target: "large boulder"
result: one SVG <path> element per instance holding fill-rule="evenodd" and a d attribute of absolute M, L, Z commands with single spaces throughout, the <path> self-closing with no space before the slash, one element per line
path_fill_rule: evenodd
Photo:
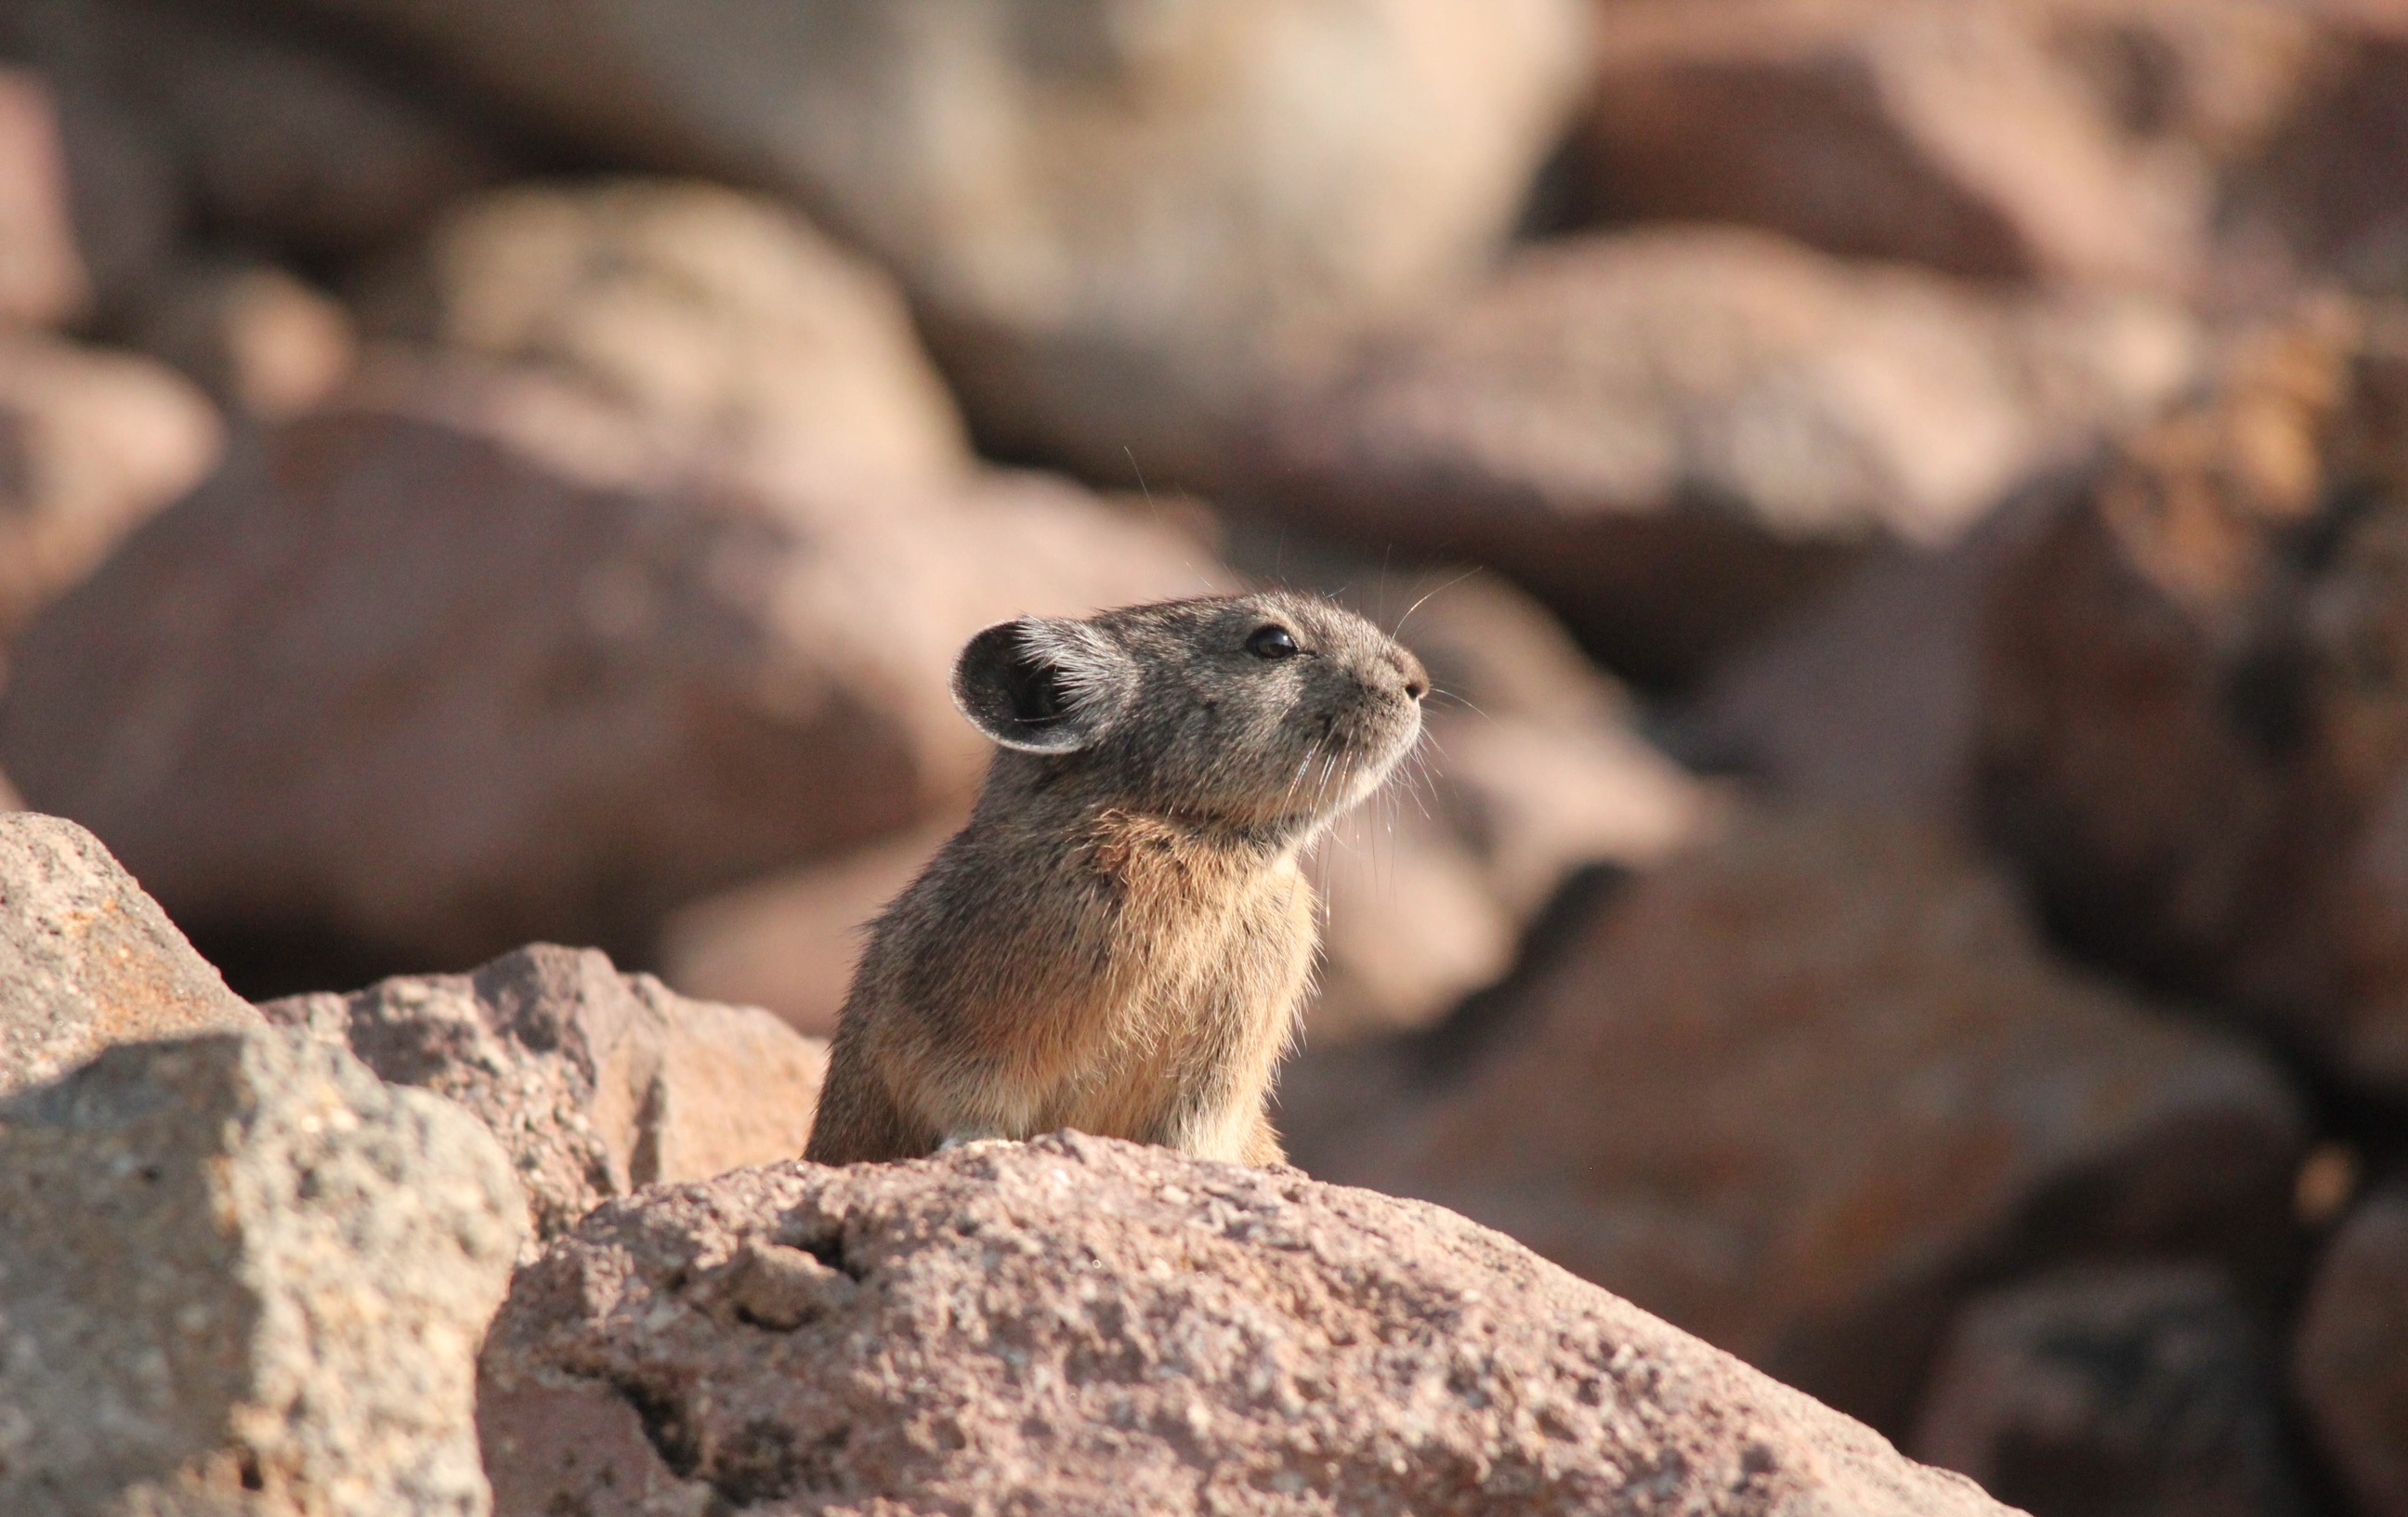
<path fill-rule="evenodd" d="M 1554 604 L 1592 645 L 1643 676 L 1689 676 L 1868 546 L 1952 542 L 2026 474 L 2087 446 L 2102 427 L 2146 410 L 2186 379 L 2193 365 L 2191 327 L 2170 308 L 2141 299 L 1988 295 L 1909 268 L 1844 265 L 1758 232 L 1674 228 L 1560 240 L 1523 250 L 1476 293 L 1367 357 L 1346 379 L 1312 394 L 1271 394 L 1264 406 L 1258 504 L 1310 531 L 1496 565 Z"/>
<path fill-rule="evenodd" d="M 2395 1186 L 2362 1204 L 2330 1240 L 2312 1283 L 2292 1354 L 2293 1385 L 2316 1441 L 2366 1517 L 2401 1517 L 2408 1512 L 2408 1190 Z"/>
<path fill-rule="evenodd" d="M 601 952 L 538 944 L 512 952 L 468 974 L 394 978 L 349 995 L 319 993 L 265 1003 L 260 1009 L 272 1024 L 300 1028 L 357 1056 L 385 1081 L 443 1095 L 481 1118 L 512 1159 L 533 1220 L 531 1250 L 566 1230 L 600 1202 L 652 1183 L 709 1178 L 736 1167 L 799 1155 L 809 1136 L 825 1061 L 824 1044 L 800 1037 L 764 1010 L 684 999 L 648 975 L 621 975 Z"/>
<path fill-rule="evenodd" d="M 0 794 L 0 1095 L 57 1078 L 114 1044 L 258 1027 L 259 1014 L 229 991 L 221 977 L 90 833 L 66 820 L 13 809 L 11 798 Z"/>
<path fill-rule="evenodd" d="M 1124 483 L 1131 465 L 1198 484 L 1218 463 L 1226 426 L 1265 376 L 1311 365 L 1354 333 L 1442 295 L 1485 257 L 1509 226 L 1584 78 L 1585 7 L 1580 0 L 1253 0 L 1241 5 L 1163 7 L 1108 0 L 1000 0 L 899 6 L 876 0 L 704 13 L 673 0 L 589 0 L 536 10 L 462 0 L 280 0 L 287 9 L 354 22 L 596 156 L 772 184 L 877 254 L 905 279 L 982 432 L 1015 457 L 1042 450 Z"/>
<path fill-rule="evenodd" d="M 612 1204 L 519 1278 L 483 1355 L 480 1422 L 501 1517 L 549 1512 L 937 1510 L 1521 1513 L 1768 1512 L 1923 1517 L 2004 1512 L 1966 1481 L 1912 1465 L 1869 1431 L 1482 1229 L 1431 1207 L 1067 1133 L 896 1166 L 777 1166 Z"/>
<path fill-rule="evenodd" d="M 196 387 L 156 363 L 130 354 L 95 351 L 34 334 L 0 334 L 0 429 L 9 464 L 0 478 L 0 640 L 12 637 L 47 603 L 88 575 L 133 529 L 195 486 L 219 462 L 224 436 L 217 413 Z"/>
<path fill-rule="evenodd" d="M 659 913 L 718 886 L 883 836 L 974 789 L 989 749 L 950 706 L 946 679 L 960 642 L 982 624 L 1022 612 L 1070 613 L 1204 589 L 1210 559 L 1186 535 L 1035 476 L 985 475 L 940 485 L 864 480 L 841 467 L 771 494 L 695 471 L 682 449 L 652 446 L 640 420 L 538 376 L 382 369 L 381 388 L 263 435 L 203 489 L 154 522 L 25 637 L 0 708 L 0 763 L 31 802 L 92 825 L 200 939 L 345 942 L 359 978 L 408 966 L 466 966 L 531 939 L 638 945 Z"/>
<path fill-rule="evenodd" d="M 1681 0 L 1622 0 L 1604 32 L 1598 79 L 1577 139 L 1584 208 L 1598 217 L 1744 222 L 1784 232 L 1837 253 L 1906 260 L 1969 277 L 2181 288 L 2202 278 L 2209 257 L 2218 167 L 2267 135 L 2314 69 L 2317 30 L 2304 7 L 2236 0 L 1763 0 L 1701 5 Z"/>
<path fill-rule="evenodd" d="M 2209 394 L 2128 439 L 1997 578 L 1985 612 L 1978 756 L 1987 823 L 2030 873 L 2056 928 L 2082 949 L 2176 990 L 2240 1009 L 2284 1043 L 2355 1084 L 2408 1095 L 2408 309 L 2322 306 L 2241 341 Z"/>
<path fill-rule="evenodd" d="M 2078 1251 L 2201 1250 L 2261 1280 L 2286 1262 L 2288 1190 L 2303 1125 L 2298 1104 L 2271 1066 L 2238 1045 L 2186 1027 L 2047 959 L 2007 890 L 1934 831 L 1894 819 L 1812 812 L 1743 816 L 1715 839 L 1557 924 L 1555 940 L 1482 1007 L 1477 1038 L 1439 1043 L 1406 1101 L 1294 1136 L 1297 1162 L 1330 1179 L 1439 1201 L 1514 1236 L 1546 1256 L 1876 1425 L 1904 1429 L 1918 1373 L 1956 1302 L 2000 1269 Z"/>
<path fill-rule="evenodd" d="M 1938 1360 L 1911 1445 L 1917 1458 L 1972 1476 L 1992 1495 L 2052 1517 L 2294 1517 L 2310 1510 L 2293 1467 L 2275 1360 L 2256 1323 L 2217 1271 L 2195 1266 L 2140 1264 L 2071 1268 L 1980 1296 L 1959 1312 Z"/>
<path fill-rule="evenodd" d="M 480 1517 L 491 1509 L 473 1424 L 476 1348 L 508 1282 L 525 1218 L 504 1155 L 474 1118 L 429 1094 L 388 1089 L 351 1056 L 294 1035 L 265 1032 L 115 1048 L 66 1078 L 0 1103 L 0 1508 L 22 1517 L 78 1517 L 100 1511 L 265 1517 Z"/>
<path fill-rule="evenodd" d="M 971 462 L 962 421 L 919 341 L 900 294 L 882 272 L 839 250 L 786 207 L 705 182 L 628 180 L 578 187 L 518 186 L 477 196 L 448 208 L 423 248 L 384 273 L 367 302 L 379 334 L 543 371 L 640 414 L 738 467 L 775 479 L 843 463 L 870 474 L 928 481 L 963 475 Z"/>

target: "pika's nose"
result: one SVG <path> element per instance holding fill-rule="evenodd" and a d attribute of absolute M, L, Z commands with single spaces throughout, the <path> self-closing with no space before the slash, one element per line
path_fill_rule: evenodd
<path fill-rule="evenodd" d="M 1409 651 L 1398 649 L 1392 661 L 1402 680 L 1402 689 L 1407 697 L 1416 702 L 1422 701 L 1429 694 L 1430 683 L 1426 671 L 1417 658 Z"/>

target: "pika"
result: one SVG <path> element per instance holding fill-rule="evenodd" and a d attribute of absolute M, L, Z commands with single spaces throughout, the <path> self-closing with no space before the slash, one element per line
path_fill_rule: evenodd
<path fill-rule="evenodd" d="M 959 655 L 952 680 L 956 706 L 997 748 L 971 819 L 874 923 L 840 1018 L 806 1158 L 830 1164 L 914 1157 L 972 1140 L 1028 1138 L 1064 1126 L 1258 1166 L 1283 1158 L 1266 1102 L 1313 971 L 1316 906 L 1298 857 L 1333 820 L 1373 793 L 1418 738 L 1429 679 L 1414 656 L 1361 618 L 1313 596 L 1268 592 L 1130 607 L 1082 620 L 1018 619 L 979 632 Z"/>

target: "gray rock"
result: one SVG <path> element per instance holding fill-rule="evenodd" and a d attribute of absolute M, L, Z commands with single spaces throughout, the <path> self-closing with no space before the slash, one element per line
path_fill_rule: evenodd
<path fill-rule="evenodd" d="M 1913 1465 L 1870 1431 L 1460 1218 L 1428 1206 L 1070 1133 L 897 1165 L 769 1166 L 611 1204 L 519 1277 L 483 1354 L 479 1417 L 500 1513 L 898 1512 L 1549 1513 L 1949 1517 L 2004 1512 L 1964 1479 Z"/>
<path fill-rule="evenodd" d="M 653 1182 L 704 1179 L 740 1166 L 797 1156 L 808 1139 L 825 1059 L 825 1044 L 798 1035 L 766 1011 L 681 998 L 649 975 L 620 975 L 602 952 L 538 944 L 512 952 L 469 974 L 394 978 L 350 995 L 318 994 L 265 1003 L 261 1009 L 273 1024 L 306 1028 L 321 1040 L 351 1050 L 387 1081 L 436 1091 L 480 1117 L 510 1154 L 533 1217 L 532 1248 L 566 1230 L 601 1201 Z"/>
<path fill-rule="evenodd" d="M 524 1211 L 502 1153 L 474 1119 L 437 1096 L 385 1087 L 351 1057 L 294 1035 L 263 1032 L 113 1049 L 67 1078 L 0 1104 L 0 1509 L 16 1517 L 81 1517 L 97 1511 L 181 1517 L 481 1517 L 491 1505 L 473 1431 L 474 1355 L 524 1230 Z"/>
<path fill-rule="evenodd" d="M 1968 1474 L 1997 1496 L 2052 1517 L 2292 1517 L 2306 1510 L 2291 1464 L 2274 1362 L 2256 1324 L 2218 1271 L 2197 1266 L 2144 1264 L 2072 1268 L 1991 1293 L 1968 1303 L 1953 1325 L 1925 1398 L 1912 1447 L 1920 1459 Z"/>
<path fill-rule="evenodd" d="M 55 1078 L 113 1044 L 259 1026 L 258 1013 L 227 989 L 222 980 L 89 832 L 60 818 L 7 809 L 0 797 L 0 1095 Z"/>

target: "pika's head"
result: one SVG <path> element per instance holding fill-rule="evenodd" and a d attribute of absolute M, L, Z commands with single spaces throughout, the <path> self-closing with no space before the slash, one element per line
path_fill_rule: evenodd
<path fill-rule="evenodd" d="M 1363 619 L 1317 597 L 1283 591 L 1117 608 L 1082 621 L 1025 618 L 989 627 L 969 640 L 957 661 L 953 684 L 955 702 L 975 725 L 1008 751 L 1029 757 L 1010 763 L 1042 787 L 1075 786 L 1080 794 L 1147 810 L 1282 832 L 1310 831 L 1373 792 L 1417 738 L 1429 679 L 1415 656 Z"/>

